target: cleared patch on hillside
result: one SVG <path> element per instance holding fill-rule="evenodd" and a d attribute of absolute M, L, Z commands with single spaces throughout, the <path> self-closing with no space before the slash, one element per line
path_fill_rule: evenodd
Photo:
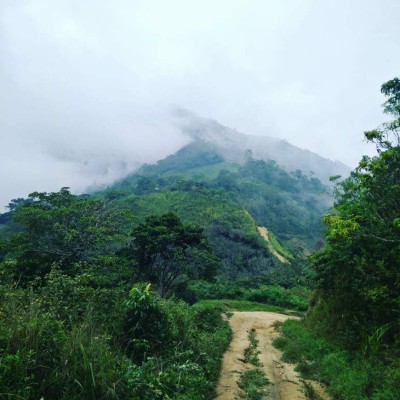
<path fill-rule="evenodd" d="M 289 264 L 290 263 L 286 257 L 285 257 L 276 250 L 274 246 L 273 246 L 269 237 L 269 233 L 266 227 L 257 227 L 257 229 L 260 235 L 265 239 L 268 244 L 268 247 L 270 251 L 275 257 L 279 259 L 279 261 L 285 264 Z"/>

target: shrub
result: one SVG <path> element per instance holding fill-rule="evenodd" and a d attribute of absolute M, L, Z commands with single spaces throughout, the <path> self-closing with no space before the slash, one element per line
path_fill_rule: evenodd
<path fill-rule="evenodd" d="M 298 288 L 286 289 L 280 286 L 263 285 L 258 288 L 247 291 L 244 296 L 246 300 L 262 303 L 266 303 L 279 306 L 290 308 L 301 311 L 307 311 L 309 299 L 308 301 L 309 292 L 305 290 L 300 291 Z"/>
<path fill-rule="evenodd" d="M 318 336 L 314 333 L 308 330 L 304 322 L 293 320 L 288 320 L 281 326 L 282 336 L 274 341 L 274 345 L 283 350 L 283 360 L 297 364 L 297 369 L 304 378 L 316 379 L 326 384 L 329 392 L 334 399 L 360 400 L 400 399 L 399 368 L 398 362 L 385 360 L 382 354 L 378 357 L 363 357 L 362 355 L 349 352 L 342 347 Z"/>

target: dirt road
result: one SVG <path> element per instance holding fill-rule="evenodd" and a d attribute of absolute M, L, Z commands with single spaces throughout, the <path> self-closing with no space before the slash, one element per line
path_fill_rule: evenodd
<path fill-rule="evenodd" d="M 237 384 L 240 374 L 254 367 L 244 361 L 244 351 L 249 345 L 248 335 L 252 329 L 255 333 L 256 337 L 259 342 L 258 347 L 260 352 L 259 359 L 262 365 L 262 370 L 271 383 L 270 385 L 266 386 L 266 393 L 264 399 L 283 400 L 307 400 L 302 391 L 303 386 L 296 372 L 293 365 L 281 362 L 281 352 L 273 347 L 272 342 L 277 335 L 273 325 L 276 321 L 284 321 L 289 318 L 294 318 L 285 315 L 268 312 L 234 312 L 229 321 L 233 332 L 233 338 L 229 347 L 223 358 L 222 369 L 219 382 L 217 389 L 217 396 L 216 400 L 235 400 L 243 398 L 243 393 Z"/>

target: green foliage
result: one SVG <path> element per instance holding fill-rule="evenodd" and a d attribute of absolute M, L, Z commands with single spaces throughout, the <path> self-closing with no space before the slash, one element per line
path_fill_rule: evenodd
<path fill-rule="evenodd" d="M 125 303 L 127 311 L 123 328 L 124 336 L 124 346 L 127 350 L 129 355 L 137 361 L 142 361 L 145 357 L 146 353 L 159 354 L 164 346 L 170 346 L 172 340 L 168 331 L 169 326 L 169 322 L 166 314 L 163 310 L 154 292 L 150 291 L 150 284 L 139 284 L 132 288 L 129 294 L 129 298 Z"/>
<path fill-rule="evenodd" d="M 221 160 L 212 145 L 197 141 L 154 165 L 146 165 L 136 174 L 130 176 L 104 192 L 103 196 L 115 199 L 118 204 L 131 209 L 141 222 L 150 215 L 161 215 L 171 211 L 175 212 L 184 223 L 201 225 L 213 246 L 216 255 L 222 260 L 220 273 L 231 278 L 261 273 L 270 274 L 280 263 L 269 253 L 266 243 L 262 243 L 255 226 L 267 226 L 281 242 L 295 239 L 294 247 L 302 246 L 313 249 L 321 234 L 321 216 L 332 205 L 329 190 L 315 177 L 309 178 L 299 170 L 292 173 L 286 172 L 273 161 L 267 162 L 248 157 L 242 166 Z M 272 244 L 280 254 L 290 259 L 291 253 L 272 237 Z"/>
<path fill-rule="evenodd" d="M 19 202 L 13 209 L 12 216 L 14 221 L 22 230 L 13 234 L 1 244 L 2 251 L 6 254 L 6 259 L 16 259 L 15 272 L 16 278 L 20 282 L 26 282 L 36 276 L 43 276 L 49 272 L 51 266 L 55 263 L 66 268 L 78 262 L 87 261 L 101 253 L 108 254 L 112 251 L 113 244 L 124 239 L 124 227 L 128 216 L 126 211 L 100 200 L 72 195 L 67 188 L 63 188 L 58 192 L 49 194 L 34 192 L 29 197 L 29 201 Z"/>
<path fill-rule="evenodd" d="M 258 288 L 247 291 L 244 296 L 246 300 L 280 306 L 289 308 L 300 311 L 305 311 L 308 309 L 310 293 L 307 289 L 297 290 L 297 294 L 295 288 L 290 289 L 286 289 L 280 286 L 275 285 L 273 286 L 262 285 Z"/>
<path fill-rule="evenodd" d="M 316 391 L 311 383 L 306 381 L 302 381 L 303 385 L 303 391 L 305 395 L 308 400 L 323 400 L 322 398 Z"/>
<path fill-rule="evenodd" d="M 334 398 L 355 400 L 400 398 L 399 374 L 400 322 L 399 303 L 400 269 L 400 232 L 398 223 L 400 215 L 400 162 L 399 117 L 400 81 L 396 78 L 382 85 L 382 92 L 389 98 L 384 105 L 385 112 L 395 117 L 393 121 L 384 124 L 377 129 L 365 132 L 365 138 L 377 146 L 378 155 L 372 158 L 364 156 L 349 178 L 342 181 L 336 179 L 335 198 L 335 208 L 324 217 L 326 244 L 319 252 L 311 257 L 316 291 L 313 301 L 313 307 L 307 317 L 306 326 L 296 321 L 288 321 L 283 326 L 283 338 L 277 340 L 275 344 L 284 349 L 284 358 L 299 364 L 298 368 L 305 377 L 316 378 L 326 383 Z M 311 332 L 306 327 L 313 327 Z"/>
<path fill-rule="evenodd" d="M 214 384 L 218 378 L 220 359 L 230 340 L 230 331 L 226 323 L 222 321 L 219 311 L 202 307 L 192 308 L 182 302 L 177 302 L 172 299 L 163 299 L 150 289 L 150 285 L 136 285 L 131 291 L 129 298 L 125 304 L 128 310 L 124 326 L 124 335 L 129 355 L 138 361 L 142 360 L 140 368 L 136 367 L 132 368 L 128 371 L 128 378 L 130 383 L 134 388 L 134 393 L 141 399 L 204 399 L 209 398 L 213 395 Z"/>
<path fill-rule="evenodd" d="M 215 151 L 212 146 L 204 142 L 193 142 L 180 150 L 175 154 L 169 156 L 162 160 L 158 161 L 156 165 L 146 165 L 139 170 L 139 174 L 164 174 L 170 172 L 177 173 L 187 173 L 188 170 L 201 167 L 220 163 L 224 161 L 222 156 Z"/>
<path fill-rule="evenodd" d="M 229 214 L 225 214 L 214 220 L 208 231 L 210 240 L 213 245 L 215 253 L 221 260 L 221 272 L 224 276 L 232 279 L 249 275 L 269 274 L 277 263 L 267 250 L 267 245 L 256 231 L 255 223 L 251 216 L 246 212 L 235 210 L 235 212 Z"/>
<path fill-rule="evenodd" d="M 175 213 L 168 213 L 160 216 L 149 216 L 146 221 L 135 228 L 132 233 L 132 240 L 127 251 L 128 256 L 132 256 L 139 267 L 139 280 L 149 280 L 157 284 L 159 293 L 164 297 L 168 297 L 179 282 L 185 282 L 190 278 L 198 277 L 211 278 L 215 275 L 219 260 L 213 256 L 211 248 L 206 238 L 203 234 L 203 229 L 197 226 L 183 224 Z"/>
<path fill-rule="evenodd" d="M 224 281 L 218 280 L 215 282 L 195 281 L 189 285 L 194 293 L 197 300 L 210 299 L 219 299 L 245 300 L 254 303 L 258 303 L 271 305 L 288 308 L 299 311 L 307 311 L 312 293 L 310 289 L 300 286 L 287 289 L 281 286 L 275 285 L 257 285 L 246 289 L 241 281 Z"/>
<path fill-rule="evenodd" d="M 66 187 L 55 193 L 32 193 L 28 199 L 17 199 L 10 203 L 10 211 L 0 217 L 0 398 L 115 399 L 151 400 L 156 399 L 196 400 L 213 398 L 222 355 L 230 341 L 230 327 L 220 316 L 229 309 L 278 311 L 291 314 L 286 307 L 302 310 L 307 308 L 309 291 L 297 286 L 306 283 L 302 265 L 294 260 L 278 273 L 279 262 L 269 252 L 267 245 L 257 232 L 257 225 L 267 226 L 276 233 L 278 240 L 271 235 L 271 243 L 277 251 L 289 258 L 291 254 L 279 241 L 295 238 L 299 245 L 312 244 L 320 233 L 319 216 L 329 203 L 329 198 L 319 180 L 307 177 L 300 171 L 286 173 L 273 162 L 256 161 L 249 153 L 244 166 L 225 161 L 213 147 L 201 142 L 195 142 L 155 165 L 148 166 L 111 188 L 94 196 L 73 196 Z M 242 376 L 241 383 L 251 399 L 260 398 L 265 379 L 255 373 Z M 201 298 L 227 298 L 231 300 L 209 300 L 191 306 L 175 298 L 172 293 L 191 302 Z M 375 348 L 385 335 L 383 329 L 369 340 L 369 348 Z M 221 259 L 218 281 L 208 282 L 214 275 L 218 263 Z M 277 306 L 252 302 L 247 299 L 271 303 Z M 394 219 L 392 226 L 397 229 L 399 220 Z M 255 336 L 252 340 L 254 352 L 257 346 Z M 154 292 L 147 282 L 151 282 L 158 292 Z"/>
<path fill-rule="evenodd" d="M 248 337 L 250 345 L 245 349 L 244 356 L 246 363 L 249 363 L 255 366 L 260 366 L 261 364 L 259 359 L 258 356 L 261 352 L 258 350 L 258 346 L 259 342 L 256 338 L 256 336 L 253 330 L 252 329 L 249 333 Z"/>
<path fill-rule="evenodd" d="M 264 397 L 265 393 L 264 387 L 271 383 L 269 381 L 265 376 L 261 370 L 257 369 L 251 370 L 242 373 L 238 382 L 238 386 L 245 392 L 244 400 L 260 400 Z"/>
<path fill-rule="evenodd" d="M 211 308 L 192 308 L 187 304 L 172 298 L 165 300 L 152 291 L 149 284 L 136 284 L 127 296 L 127 284 L 138 278 L 137 266 L 151 267 L 142 277 L 156 276 L 158 287 L 165 296 L 168 287 L 162 280 L 168 278 L 169 270 L 157 270 L 159 260 L 177 266 L 178 276 L 213 276 L 217 261 L 200 227 L 182 223 L 174 213 L 151 217 L 135 226 L 133 232 L 134 244 L 127 254 L 122 245 L 127 238 L 126 231 L 134 224 L 117 204 L 119 193 L 112 193 L 113 205 L 98 198 L 73 196 L 66 188 L 57 193 L 33 193 L 27 201 L 17 202 L 10 213 L 21 229 L 4 240 L 1 248 L 3 259 L 0 268 L 0 398 L 115 399 L 151 400 L 156 399 L 208 399 L 213 397 L 222 355 L 230 340 L 229 325 L 221 319 L 220 312 Z"/>
<path fill-rule="evenodd" d="M 377 144 L 378 155 L 374 157 L 364 157 L 348 179 L 338 183 L 335 191 L 336 197 L 335 209 L 325 217 L 327 245 L 312 258 L 318 291 L 317 306 L 314 311 L 318 329 L 331 337 L 339 337 L 345 346 L 363 351 L 367 345 L 377 348 L 376 338 L 379 337 L 381 351 L 387 346 L 398 348 L 400 331 L 399 297 L 400 275 L 400 232 L 398 223 L 400 214 L 400 149 L 398 117 L 399 95 L 398 78 L 382 85 L 382 92 L 390 98 L 385 104 L 385 111 L 396 118 L 393 122 L 384 124 L 381 128 L 365 133 L 366 139 Z"/>
<path fill-rule="evenodd" d="M 232 190 L 238 193 L 241 202 L 251 214 L 260 226 L 267 226 L 281 239 L 289 239 L 293 237 L 299 237 L 307 242 L 311 243 L 320 236 L 321 231 L 320 216 L 329 208 L 329 197 L 326 189 L 317 178 L 308 179 L 302 172 L 298 170 L 290 174 L 278 167 L 274 161 L 267 161 L 248 159 L 235 178 L 235 186 Z"/>
<path fill-rule="evenodd" d="M 268 238 L 269 242 L 273 248 L 276 252 L 284 257 L 288 260 L 294 259 L 293 258 L 293 254 L 289 251 L 283 246 L 282 245 L 270 231 L 268 234 Z"/>
<path fill-rule="evenodd" d="M 289 315 L 303 316 L 304 313 L 296 311 L 289 310 L 281 307 L 272 305 L 253 302 L 245 300 L 236 300 L 223 299 L 219 300 L 203 300 L 195 304 L 195 306 L 206 307 L 214 307 L 219 309 L 224 312 L 228 313 L 232 311 L 263 311 L 274 312 Z"/>
<path fill-rule="evenodd" d="M 307 324 L 311 324 L 310 320 L 306 323 L 294 320 L 288 320 L 281 326 L 282 336 L 275 340 L 274 345 L 284 351 L 283 360 L 298 364 L 297 369 L 304 378 L 318 380 L 326 384 L 329 392 L 334 399 L 359 400 L 372 400 L 395 399 L 400 398 L 399 371 L 399 365 L 398 361 L 389 364 L 376 357 L 366 359 L 361 355 L 352 353 L 345 350 L 340 346 L 318 336 L 307 328 Z"/>
<path fill-rule="evenodd" d="M 197 280 L 190 283 L 189 288 L 194 292 L 196 300 L 211 299 L 239 299 L 243 298 L 244 294 L 244 290 L 239 284 L 234 281 L 230 281 L 221 279 L 216 280 L 211 282 L 202 280 Z"/>
<path fill-rule="evenodd" d="M 130 195 L 115 201 L 123 207 L 131 208 L 133 214 L 140 217 L 140 222 L 144 224 L 146 218 L 155 215 L 162 215 L 172 211 L 176 213 L 184 225 L 200 225 L 206 234 L 215 254 L 221 261 L 219 272 L 232 278 L 252 274 L 269 273 L 277 263 L 269 253 L 267 245 L 257 232 L 255 222 L 248 212 L 238 205 L 234 197 L 221 190 L 198 188 L 190 192 L 176 191 L 169 191 L 143 196 Z"/>
<path fill-rule="evenodd" d="M 27 399 L 45 398 L 74 399 L 118 398 L 123 392 L 126 383 L 122 380 L 125 360 L 112 345 L 111 337 L 104 328 L 105 321 L 103 312 L 107 312 L 108 305 L 120 296 L 118 291 L 94 289 L 81 283 L 87 278 L 72 278 L 53 271 L 39 288 L 17 289 L 4 284 L 1 286 L 0 329 L 0 382 L 2 389 L 2 397 L 11 398 L 20 396 Z M 96 310 L 95 304 L 106 304 L 103 310 Z M 109 319 L 118 314 L 115 310 L 109 314 Z"/>
<path fill-rule="evenodd" d="M 88 274 L 80 274 L 72 278 L 55 269 L 43 279 L 38 287 L 35 283 L 28 288 L 19 288 L 8 284 L 5 277 L 0 287 L 0 380 L 1 390 L 0 397 L 5 399 L 19 397 L 26 399 L 50 398 L 65 399 L 131 399 L 135 400 L 170 399 L 200 400 L 212 398 L 220 367 L 220 359 L 230 340 L 230 330 L 228 324 L 222 320 L 219 311 L 208 308 L 193 308 L 184 303 L 172 299 L 164 300 L 151 290 L 148 284 L 134 286 L 127 298 L 124 288 L 93 288 L 93 277 Z"/>
<path fill-rule="evenodd" d="M 290 264 L 286 264 L 283 268 L 279 268 L 273 271 L 269 278 L 269 282 L 283 287 L 289 289 L 295 287 L 309 288 L 313 288 L 314 284 L 314 280 L 315 272 L 311 267 L 308 261 L 296 256 L 297 257 L 291 260 Z M 311 297 L 308 294 L 307 298 Z"/>

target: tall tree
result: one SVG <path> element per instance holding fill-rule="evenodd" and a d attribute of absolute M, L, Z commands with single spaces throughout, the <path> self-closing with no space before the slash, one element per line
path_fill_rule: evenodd
<path fill-rule="evenodd" d="M 124 238 L 123 232 L 127 217 L 126 211 L 115 207 L 110 203 L 85 196 L 78 196 L 71 194 L 68 188 L 62 188 L 59 192 L 51 193 L 43 193 L 35 192 L 29 195 L 29 201 L 19 202 L 13 210 L 13 219 L 20 227 L 20 231 L 11 235 L 12 236 L 1 244 L 7 259 L 13 259 L 16 266 L 16 272 L 23 279 L 47 273 L 51 265 L 56 263 L 65 268 L 77 262 L 87 260 L 101 253 L 107 253 L 113 242 Z"/>
<path fill-rule="evenodd" d="M 400 171 L 400 82 L 397 77 L 383 85 L 381 91 L 389 98 L 384 104 L 385 112 L 395 117 L 391 122 L 383 124 L 380 128 L 365 132 L 366 140 L 376 143 L 378 155 L 374 157 L 364 156 L 349 178 L 338 184 L 336 188 L 336 203 L 332 212 L 325 217 L 327 245 L 313 257 L 313 263 L 316 271 L 319 290 L 319 308 L 326 311 L 325 323 L 333 334 L 339 334 L 348 346 L 357 347 L 366 342 L 378 329 L 386 332 L 385 340 L 387 344 L 393 343 L 400 334 Z"/>
<path fill-rule="evenodd" d="M 176 285 L 183 280 L 196 277 L 211 278 L 215 275 L 218 260 L 214 255 L 201 227 L 183 224 L 175 213 L 168 213 L 163 215 L 149 217 L 132 232 L 132 240 L 128 251 L 138 263 L 139 271 L 139 279 L 148 280 L 157 284 L 159 293 L 165 297 L 169 296 Z"/>

